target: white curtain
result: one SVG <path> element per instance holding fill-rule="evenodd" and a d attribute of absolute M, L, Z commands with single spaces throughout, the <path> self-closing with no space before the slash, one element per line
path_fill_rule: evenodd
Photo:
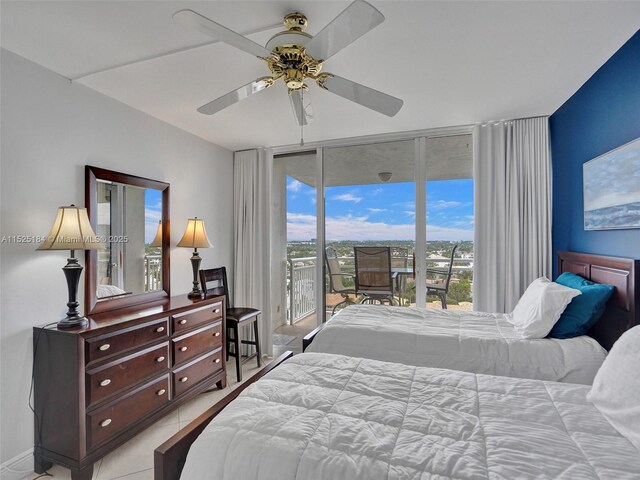
<path fill-rule="evenodd" d="M 535 278 L 551 275 L 551 165 L 547 116 L 479 125 L 475 127 L 474 139 L 475 221 L 474 248 L 474 308 L 479 311 L 494 312 L 511 312 L 524 291 Z"/>
<path fill-rule="evenodd" d="M 273 355 L 272 336 L 272 325 L 270 289 L 271 277 L 271 223 L 270 218 L 272 171 L 272 153 L 268 150 L 261 149 L 235 152 L 234 157 L 234 241 L 235 245 L 234 260 L 234 285 L 232 303 L 236 306 L 259 308 L 262 312 L 259 323 L 260 342 L 263 355 Z M 245 330 L 243 338 L 247 338 L 251 333 Z"/>

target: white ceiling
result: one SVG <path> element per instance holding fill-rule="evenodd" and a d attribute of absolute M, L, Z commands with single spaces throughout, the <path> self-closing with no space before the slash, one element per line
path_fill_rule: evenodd
<path fill-rule="evenodd" d="M 327 61 L 324 69 L 405 100 L 404 108 L 392 119 L 311 86 L 316 121 L 303 132 L 307 142 L 364 135 L 475 123 L 488 120 L 552 114 L 640 27 L 640 2 L 440 1 L 372 1 L 387 21 Z M 181 1 L 1 1 L 1 46 L 68 78 L 209 41 L 208 37 L 173 24 L 171 17 L 175 11 L 189 7 L 243 34 L 276 24 L 290 11 L 301 10 L 309 19 L 308 33 L 315 34 L 350 3 L 339 1 L 261 1 L 257 2 Z M 210 117 L 198 113 L 195 108 L 269 72 L 261 61 L 228 45 L 218 43 L 84 77 L 78 82 L 198 136 L 233 150 L 298 143 L 301 130 L 295 124 L 284 85 L 279 84 Z M 276 30 L 252 35 L 254 41 L 264 44 Z"/>

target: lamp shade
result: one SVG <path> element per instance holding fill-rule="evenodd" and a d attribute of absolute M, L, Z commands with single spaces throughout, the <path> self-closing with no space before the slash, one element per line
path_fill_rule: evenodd
<path fill-rule="evenodd" d="M 153 240 L 150 245 L 152 247 L 161 247 L 162 245 L 162 222 L 160 219 L 158 227 L 157 232 L 154 239 Z"/>
<path fill-rule="evenodd" d="M 97 237 L 90 224 L 86 209 L 72 205 L 68 206 L 59 207 L 56 218 L 52 227 L 45 240 L 38 246 L 37 250 L 98 250 L 104 248 Z"/>
<path fill-rule="evenodd" d="M 207 236 L 204 221 L 196 217 L 192 219 L 189 219 L 184 235 L 177 245 L 178 247 L 197 248 L 209 248 L 213 247 L 210 242 Z"/>

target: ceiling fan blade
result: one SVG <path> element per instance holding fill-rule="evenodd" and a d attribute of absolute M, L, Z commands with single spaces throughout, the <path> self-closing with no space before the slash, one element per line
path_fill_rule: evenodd
<path fill-rule="evenodd" d="M 225 108 L 267 88 L 274 83 L 263 79 L 258 79 L 224 95 L 198 108 L 197 111 L 203 114 L 211 115 Z"/>
<path fill-rule="evenodd" d="M 310 99 L 310 95 L 306 92 L 304 92 L 301 90 L 295 90 L 290 92 L 289 95 L 293 112 L 298 124 L 302 126 L 307 125 L 313 121 L 314 117 Z"/>
<path fill-rule="evenodd" d="M 400 110 L 403 105 L 403 100 L 335 75 L 333 75 L 322 80 L 322 86 L 329 91 L 335 94 L 383 114 L 392 117 Z"/>
<path fill-rule="evenodd" d="M 262 46 L 243 36 L 207 18 L 190 9 L 185 9 L 177 12 L 173 15 L 173 19 L 177 22 L 187 27 L 197 30 L 214 38 L 260 58 L 266 58 L 270 56 L 271 52 Z"/>
<path fill-rule="evenodd" d="M 341 50 L 384 21 L 384 16 L 375 8 L 363 0 L 355 0 L 341 13 L 316 35 L 312 38 L 306 46 L 306 51 L 314 58 L 322 61 L 326 60 Z"/>

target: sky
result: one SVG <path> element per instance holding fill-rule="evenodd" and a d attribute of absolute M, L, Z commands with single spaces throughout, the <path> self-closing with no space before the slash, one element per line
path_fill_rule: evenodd
<path fill-rule="evenodd" d="M 326 240 L 415 240 L 415 186 L 413 182 L 334 187 L 326 187 L 325 193 Z M 473 179 L 427 181 L 427 240 L 473 240 Z M 316 190 L 291 177 L 287 177 L 287 233 L 289 241 L 316 239 Z"/>

